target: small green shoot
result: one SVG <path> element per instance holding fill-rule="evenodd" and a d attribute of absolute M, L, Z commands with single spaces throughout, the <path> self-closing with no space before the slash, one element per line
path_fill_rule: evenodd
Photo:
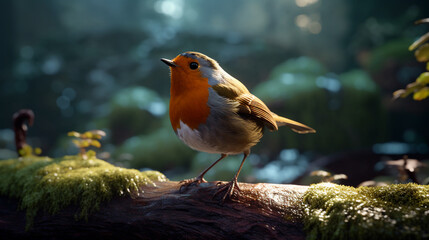
<path fill-rule="evenodd" d="M 95 152 L 91 150 L 87 151 L 86 148 L 93 146 L 94 147 L 99 148 L 101 147 L 101 143 L 99 141 L 102 137 L 107 136 L 105 132 L 101 130 L 93 130 L 82 133 L 76 132 L 77 131 L 72 131 L 68 133 L 68 136 L 72 136 L 78 139 L 73 139 L 72 141 L 80 150 L 80 155 L 83 159 L 87 159 L 93 157 L 95 157 Z"/>

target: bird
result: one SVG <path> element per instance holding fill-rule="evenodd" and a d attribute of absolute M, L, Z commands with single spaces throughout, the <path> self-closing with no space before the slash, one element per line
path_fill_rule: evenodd
<path fill-rule="evenodd" d="M 193 184 L 197 185 L 207 182 L 203 176 L 215 165 L 229 155 L 243 154 L 243 159 L 233 179 L 219 188 L 215 195 L 226 191 L 221 200 L 224 201 L 228 198 L 232 198 L 235 189 L 240 190 L 237 179 L 245 161 L 249 155 L 251 148 L 257 144 L 262 137 L 265 128 L 271 131 L 277 131 L 279 126 L 287 126 L 297 133 L 316 133 L 314 129 L 296 121 L 275 114 L 268 108 L 264 102 L 251 93 L 244 84 L 223 70 L 217 61 L 199 52 L 189 51 L 177 55 L 173 60 L 161 58 L 162 62 L 170 67 L 170 90 L 169 113 L 170 121 L 173 129 L 178 138 L 191 148 L 198 151 L 203 152 L 220 154 L 220 158 L 194 178 L 181 181 L 181 187 L 187 187 Z"/>

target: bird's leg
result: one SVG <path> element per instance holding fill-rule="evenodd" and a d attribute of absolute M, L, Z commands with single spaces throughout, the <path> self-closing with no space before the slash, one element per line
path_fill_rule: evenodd
<path fill-rule="evenodd" d="M 180 190 L 184 187 L 188 187 L 188 186 L 193 184 L 198 185 L 198 184 L 208 182 L 203 178 L 206 173 L 221 160 L 225 158 L 228 155 L 226 154 L 221 154 L 221 157 L 217 160 L 215 162 L 202 172 L 195 178 L 188 179 L 180 181 L 180 184 L 182 184 L 180 188 Z"/>
<path fill-rule="evenodd" d="M 225 198 L 230 198 L 233 194 L 235 188 L 239 191 L 241 191 L 237 182 L 238 176 L 241 170 L 246 159 L 250 153 L 250 150 L 248 150 L 244 152 L 244 156 L 239 168 L 236 174 L 232 180 L 225 185 L 220 188 L 214 195 L 213 197 L 214 197 L 221 192 L 225 191 L 226 189 L 226 192 L 221 201 L 223 202 L 227 199 Z"/>

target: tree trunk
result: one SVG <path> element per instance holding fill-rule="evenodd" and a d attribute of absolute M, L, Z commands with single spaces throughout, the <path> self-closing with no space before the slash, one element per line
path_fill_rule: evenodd
<path fill-rule="evenodd" d="M 302 222 L 302 211 L 300 207 L 302 200 L 303 193 L 307 190 L 307 186 L 271 184 L 262 183 L 258 184 L 239 183 L 240 191 L 235 191 L 232 200 L 227 200 L 223 203 L 219 202 L 220 196 L 213 197 L 219 187 L 213 182 L 189 187 L 180 191 L 178 182 L 171 182 L 156 183 L 156 186 L 142 186 L 140 196 L 115 198 L 101 206 L 99 211 L 92 213 L 87 220 L 76 220 L 75 215 L 80 210 L 76 207 L 70 207 L 54 215 L 40 213 L 36 218 L 33 227 L 25 232 L 25 211 L 17 211 L 18 204 L 14 199 L 0 198 L 0 235 L 2 239 L 74 239 L 78 238 L 127 239 L 305 239 Z"/>

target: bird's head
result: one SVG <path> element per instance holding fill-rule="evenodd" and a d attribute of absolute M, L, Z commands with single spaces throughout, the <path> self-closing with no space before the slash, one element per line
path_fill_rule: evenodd
<path fill-rule="evenodd" d="M 203 81 L 207 83 L 208 79 L 217 78 L 217 76 L 220 76 L 223 71 L 217 62 L 211 58 L 201 53 L 195 52 L 185 52 L 180 54 L 172 60 L 167 59 L 163 58 L 161 60 L 170 67 L 171 75 L 171 79 L 172 83 L 182 83 L 180 84 L 192 83 L 190 84 L 197 83 Z"/>

